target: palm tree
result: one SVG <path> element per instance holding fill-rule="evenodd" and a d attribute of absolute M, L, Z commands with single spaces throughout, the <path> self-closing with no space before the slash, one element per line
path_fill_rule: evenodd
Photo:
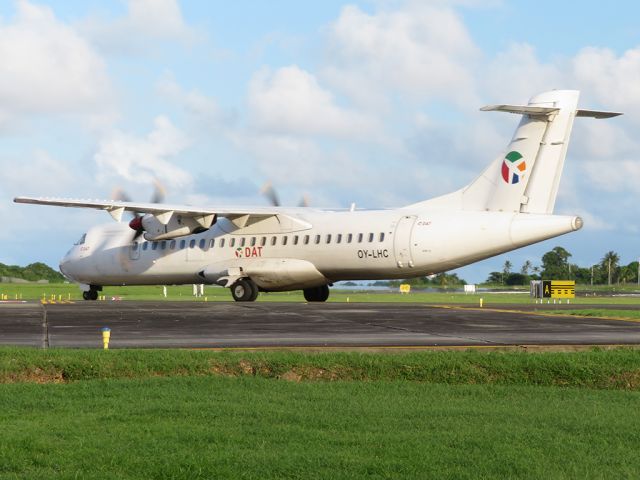
<path fill-rule="evenodd" d="M 523 265 L 521 269 L 521 273 L 526 276 L 530 275 L 529 274 L 529 270 L 533 269 L 532 268 L 532 263 L 528 260 L 526 260 Z"/>
<path fill-rule="evenodd" d="M 615 273 L 618 268 L 619 259 L 619 255 L 613 251 L 610 251 L 606 253 L 601 261 L 601 265 L 603 270 L 608 272 L 608 285 L 611 285 L 612 281 L 612 272 Z"/>
<path fill-rule="evenodd" d="M 508 275 L 510 273 L 513 266 L 511 262 L 508 260 L 506 260 L 503 267 L 503 271 L 505 275 Z"/>

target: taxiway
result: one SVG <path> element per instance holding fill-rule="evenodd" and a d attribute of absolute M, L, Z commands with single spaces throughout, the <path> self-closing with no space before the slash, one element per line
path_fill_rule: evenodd
<path fill-rule="evenodd" d="M 467 306 L 444 306 L 398 303 L 394 304 L 366 303 L 336 304 L 272 303 L 142 302 L 124 301 L 120 302 L 87 302 L 47 305 L 36 303 L 0 303 L 0 344 L 40 347 L 77 347 L 98 348 L 102 347 L 100 331 L 102 327 L 112 328 L 110 348 L 139 348 L 316 347 L 396 347 L 542 345 L 587 345 L 640 344 L 640 322 L 549 315 L 547 309 L 559 310 L 560 306 L 530 305 L 516 312 L 513 305 L 480 309 Z"/>

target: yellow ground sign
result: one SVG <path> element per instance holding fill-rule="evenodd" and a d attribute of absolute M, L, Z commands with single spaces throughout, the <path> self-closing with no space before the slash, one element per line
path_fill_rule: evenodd
<path fill-rule="evenodd" d="M 544 280 L 543 283 L 543 298 L 575 298 L 575 281 L 565 280 Z"/>
<path fill-rule="evenodd" d="M 410 293 L 411 287 L 411 285 L 409 284 L 401 284 L 400 287 L 400 293 Z"/>

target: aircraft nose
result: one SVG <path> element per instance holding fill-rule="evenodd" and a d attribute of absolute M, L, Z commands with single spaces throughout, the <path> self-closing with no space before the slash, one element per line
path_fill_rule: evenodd
<path fill-rule="evenodd" d="M 67 255 L 61 259 L 59 265 L 59 269 L 64 276 L 68 279 L 73 281 L 72 273 L 71 262 L 69 258 L 69 255 Z"/>

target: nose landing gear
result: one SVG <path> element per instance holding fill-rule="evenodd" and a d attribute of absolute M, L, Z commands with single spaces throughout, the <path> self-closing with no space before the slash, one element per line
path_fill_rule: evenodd
<path fill-rule="evenodd" d="M 103 290 L 101 286 L 97 286 L 91 285 L 89 290 L 84 291 L 82 295 L 84 300 L 94 300 L 94 301 L 98 299 L 98 291 L 99 291 Z"/>

